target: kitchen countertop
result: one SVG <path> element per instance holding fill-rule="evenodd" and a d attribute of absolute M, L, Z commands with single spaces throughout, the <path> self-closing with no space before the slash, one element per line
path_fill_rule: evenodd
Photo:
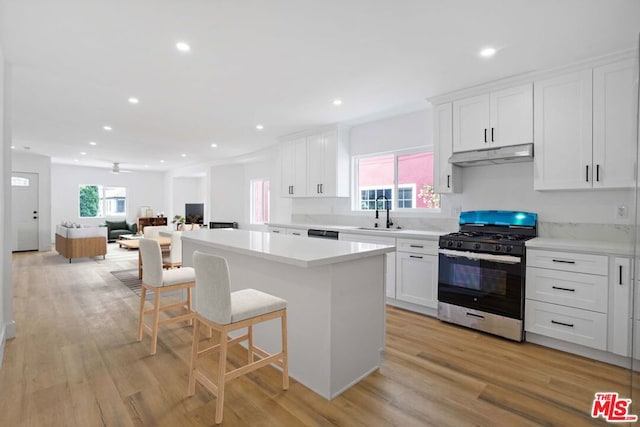
<path fill-rule="evenodd" d="M 553 250 L 574 251 L 588 253 L 627 256 L 633 256 L 633 245 L 629 243 L 625 243 L 602 241 L 583 240 L 560 238 L 539 237 L 528 240 L 525 244 L 528 249 L 542 249 Z"/>
<path fill-rule="evenodd" d="M 358 234 L 374 236 L 385 236 L 399 238 L 410 238 L 432 240 L 436 240 L 441 236 L 449 233 L 449 231 L 432 231 L 424 230 L 402 229 L 393 228 L 387 229 L 382 228 L 378 230 L 374 229 L 363 229 L 357 226 L 335 225 L 296 224 L 290 224 L 268 223 L 267 225 L 271 227 L 278 227 L 304 230 L 315 229 L 335 231 L 352 234 Z"/>
<path fill-rule="evenodd" d="M 384 254 L 395 250 L 395 246 L 366 243 L 317 239 L 302 239 L 296 236 L 280 235 L 264 232 L 230 229 L 205 229 L 183 232 L 182 241 L 193 241 L 199 244 L 223 249 L 233 252 L 257 257 L 286 264 L 307 268 L 337 263 Z"/>

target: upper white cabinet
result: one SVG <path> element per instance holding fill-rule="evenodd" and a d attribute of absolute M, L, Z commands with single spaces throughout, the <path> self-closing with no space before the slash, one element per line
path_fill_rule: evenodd
<path fill-rule="evenodd" d="M 533 108 L 532 85 L 526 84 L 521 86 L 496 91 L 486 94 L 463 99 L 453 102 L 453 151 L 457 152 L 533 142 Z"/>
<path fill-rule="evenodd" d="M 434 155 L 435 159 L 434 164 L 434 185 L 436 193 L 445 193 L 460 192 L 462 184 L 458 166 L 453 166 L 448 161 L 453 152 L 452 119 L 452 103 L 446 103 L 435 107 L 433 111 L 433 127 Z"/>
<path fill-rule="evenodd" d="M 294 140 L 285 142 L 281 144 L 282 173 L 281 188 L 281 194 L 285 196 L 292 197 L 305 195 L 307 190 L 307 177 L 306 173 L 307 151 L 307 145 L 305 137 Z"/>
<path fill-rule="evenodd" d="M 307 192 L 308 196 L 323 197 L 349 197 L 349 153 L 346 141 L 340 139 L 337 129 L 317 134 L 307 137 L 307 152 L 308 187 Z"/>
<path fill-rule="evenodd" d="M 339 129 L 331 129 L 319 132 L 309 133 L 294 139 L 283 142 L 281 146 L 282 166 L 282 176 L 281 195 L 285 197 L 349 197 L 349 160 L 348 141 L 342 136 Z"/>
<path fill-rule="evenodd" d="M 635 69 L 635 61 L 629 60 L 594 68 L 593 73 L 593 164 L 595 177 L 592 181 L 594 187 L 602 188 L 635 187 L 635 142 L 636 130 L 634 130 L 637 104 L 637 90 L 634 86 L 635 77 L 638 73 Z"/>
<path fill-rule="evenodd" d="M 635 132 L 634 127 L 636 110 L 635 103 L 637 91 L 634 81 L 634 61 L 628 60 L 534 82 L 535 145 L 534 150 L 534 186 L 535 190 L 556 189 L 604 188 L 634 187 L 635 151 Z"/>

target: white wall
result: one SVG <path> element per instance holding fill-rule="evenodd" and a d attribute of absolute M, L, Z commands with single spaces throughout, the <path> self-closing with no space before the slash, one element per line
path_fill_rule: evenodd
<path fill-rule="evenodd" d="M 51 236 L 53 232 L 51 222 L 51 165 L 50 158 L 46 156 L 33 154 L 21 151 L 18 149 L 12 151 L 12 171 L 34 173 L 38 175 L 38 205 L 39 215 L 38 236 L 38 251 L 47 251 L 51 250 Z"/>
<path fill-rule="evenodd" d="M 138 218 L 140 206 L 149 206 L 155 213 L 164 212 L 167 216 L 169 206 L 165 204 L 165 177 L 163 172 L 143 172 L 112 174 L 109 169 L 57 164 L 51 164 L 52 205 L 52 229 L 55 233 L 55 225 L 65 221 L 69 221 L 92 225 L 97 225 L 104 222 L 105 218 L 80 218 L 78 201 L 79 189 L 80 184 L 93 184 L 110 186 L 127 187 L 127 208 L 126 219 L 131 222 Z"/>
<path fill-rule="evenodd" d="M 230 222 L 235 221 L 239 223 L 240 228 L 246 228 L 248 215 L 245 212 L 245 199 L 249 197 L 244 185 L 245 180 L 243 164 L 232 164 L 221 166 L 212 166 L 210 170 L 211 207 L 209 210 L 210 220 L 215 221 Z"/>
<path fill-rule="evenodd" d="M 0 177 L 2 181 L 0 188 L 0 200 L 2 201 L 0 209 L 0 250 L 1 257 L 0 264 L 0 278 L 1 282 L 0 291 L 0 365 L 1 367 L 4 353 L 4 348 L 6 339 L 14 338 L 16 333 L 15 322 L 13 316 L 13 293 L 11 255 L 12 244 L 11 239 L 11 189 L 10 185 L 11 167 L 11 84 L 11 67 L 5 63 L 3 52 L 0 47 L 0 135 L 2 135 L 2 143 L 0 147 Z"/>
<path fill-rule="evenodd" d="M 173 215 L 185 216 L 185 203 L 204 203 L 204 196 L 203 194 L 204 182 L 204 177 L 177 177 L 172 179 L 173 185 L 173 190 L 172 211 Z M 207 223 L 206 216 L 205 217 L 205 223 Z"/>

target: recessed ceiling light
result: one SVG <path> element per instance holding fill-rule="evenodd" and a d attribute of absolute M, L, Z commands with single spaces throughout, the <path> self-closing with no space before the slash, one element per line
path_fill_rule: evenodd
<path fill-rule="evenodd" d="M 166 161 L 164 160 L 160 160 L 160 163 L 164 163 Z"/>
<path fill-rule="evenodd" d="M 78 162 L 80 161 L 76 158 L 72 159 L 75 161 L 73 162 Z"/>
<path fill-rule="evenodd" d="M 11 145 L 11 149 L 15 149 L 16 147 L 13 145 Z"/>
<path fill-rule="evenodd" d="M 80 154 L 84 156 L 85 155 L 88 153 L 84 152 L 80 152 Z"/>
<path fill-rule="evenodd" d="M 182 153 L 181 156 L 181 157 L 185 157 L 188 155 L 186 153 Z"/>
<path fill-rule="evenodd" d="M 176 45 L 176 47 L 179 51 L 184 52 L 189 52 L 191 48 L 190 47 L 187 43 L 183 42 L 177 42 Z"/>
<path fill-rule="evenodd" d="M 104 125 L 106 126 L 103 126 L 103 129 L 107 131 L 111 131 L 112 129 L 112 127 L 108 125 Z M 129 102 L 132 102 L 130 98 Z"/>
<path fill-rule="evenodd" d="M 479 53 L 481 57 L 488 58 L 492 57 L 496 54 L 497 50 L 496 49 L 491 47 L 487 47 L 487 48 L 482 49 Z"/>
<path fill-rule="evenodd" d="M 90 140 L 89 145 L 96 146 L 97 144 L 96 142 L 92 141 L 91 142 Z"/>
<path fill-rule="evenodd" d="M 150 166 L 147 164 L 144 165 L 145 168 L 149 168 Z"/>
<path fill-rule="evenodd" d="M 334 99 L 333 101 L 333 105 L 337 106 L 342 105 L 342 100 L 340 99 Z"/>
<path fill-rule="evenodd" d="M 259 130 L 263 130 L 264 128 L 264 126 L 260 124 L 258 124 L 257 126 L 256 124 L 256 129 Z"/>
<path fill-rule="evenodd" d="M 138 104 L 139 102 L 139 100 L 138 99 L 134 97 L 130 97 L 128 100 L 129 103 L 134 104 Z"/>
<path fill-rule="evenodd" d="M 212 148 L 216 148 L 219 146 L 215 143 L 212 143 L 211 146 Z"/>

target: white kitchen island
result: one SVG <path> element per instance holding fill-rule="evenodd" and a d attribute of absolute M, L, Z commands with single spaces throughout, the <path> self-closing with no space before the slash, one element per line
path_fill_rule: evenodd
<path fill-rule="evenodd" d="M 382 361 L 385 339 L 384 254 L 395 250 L 394 246 L 320 239 L 302 239 L 292 236 L 240 230 L 220 229 L 183 232 L 183 265 L 192 266 L 193 251 L 199 251 L 225 257 L 229 265 L 232 291 L 247 288 L 253 288 L 287 299 L 289 367 L 290 376 L 327 399 L 333 398 L 378 368 Z M 273 321 L 255 327 L 255 343 L 271 353 L 280 350 L 279 322 Z M 197 285 L 194 298 L 197 299 Z"/>

